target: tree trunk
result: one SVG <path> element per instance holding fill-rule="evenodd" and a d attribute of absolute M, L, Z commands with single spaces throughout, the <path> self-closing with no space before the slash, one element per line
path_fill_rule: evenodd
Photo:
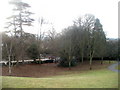
<path fill-rule="evenodd" d="M 94 52 L 93 50 L 92 54 L 90 51 L 90 70 L 92 70 L 92 60 Z"/>
<path fill-rule="evenodd" d="M 82 58 L 81 56 L 82 62 L 83 64 L 83 52 L 82 54 Z"/>
<path fill-rule="evenodd" d="M 71 70 L 71 56 L 69 56 L 69 70 Z"/>
<path fill-rule="evenodd" d="M 17 58 L 17 62 L 16 65 L 20 64 L 19 63 L 19 60 Z"/>
<path fill-rule="evenodd" d="M 69 70 L 71 70 L 71 61 L 69 61 Z"/>
<path fill-rule="evenodd" d="M 92 70 L 92 57 L 90 57 L 90 70 Z"/>
<path fill-rule="evenodd" d="M 111 63 L 109 58 L 109 65 Z"/>
<path fill-rule="evenodd" d="M 57 62 L 56 57 L 55 59 L 55 65 Z"/>
<path fill-rule="evenodd" d="M 22 64 L 24 64 L 24 60 L 22 55 Z"/>
<path fill-rule="evenodd" d="M 36 59 L 34 59 L 34 62 L 36 62 Z"/>
<path fill-rule="evenodd" d="M 11 75 L 11 59 L 10 55 L 8 56 L 9 60 L 9 75 Z"/>
<path fill-rule="evenodd" d="M 103 56 L 101 59 L 101 64 L 103 64 Z"/>
<path fill-rule="evenodd" d="M 41 56 L 39 54 L 39 64 L 41 64 Z"/>
<path fill-rule="evenodd" d="M 21 54 L 22 64 L 24 64 L 24 57 L 23 59 L 24 55 L 24 51 L 23 48 L 24 50 L 23 41 L 22 35 L 20 39 L 21 41 Z"/>

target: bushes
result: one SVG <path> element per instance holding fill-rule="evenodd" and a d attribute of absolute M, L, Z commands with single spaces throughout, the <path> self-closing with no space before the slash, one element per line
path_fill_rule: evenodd
<path fill-rule="evenodd" d="M 32 44 L 28 47 L 26 51 L 27 51 L 28 56 L 35 61 L 37 61 L 35 60 L 39 57 L 39 53 L 37 45 L 33 43 L 34 44 Z"/>
<path fill-rule="evenodd" d="M 30 63 L 41 64 L 41 61 L 33 61 Z"/>
<path fill-rule="evenodd" d="M 59 63 L 58 66 L 67 67 L 69 67 L 69 61 L 67 59 L 63 58 L 62 58 Z M 73 59 L 71 61 L 71 67 L 78 65 L 77 64 L 77 60 Z"/>
<path fill-rule="evenodd" d="M 47 60 L 43 61 L 33 61 L 30 63 L 40 64 L 49 63 L 53 63 L 55 61 L 53 60 Z"/>

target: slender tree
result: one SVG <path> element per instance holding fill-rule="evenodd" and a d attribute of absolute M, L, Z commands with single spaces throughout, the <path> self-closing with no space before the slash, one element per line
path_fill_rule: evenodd
<path fill-rule="evenodd" d="M 93 29 L 95 20 L 95 16 L 90 14 L 86 14 L 85 17 L 84 25 L 85 29 L 88 33 L 86 34 L 88 34 L 86 38 L 87 38 L 87 45 L 89 53 L 90 65 L 90 71 L 92 68 L 92 61 L 95 51 L 95 41 L 96 37 L 95 39 L 95 34 Z"/>
<path fill-rule="evenodd" d="M 44 33 L 45 33 L 42 29 L 44 23 L 45 25 L 45 21 L 43 17 L 42 17 L 38 19 L 39 27 L 38 33 L 37 36 L 37 42 L 39 54 L 38 57 L 40 62 L 40 57 L 41 59 L 40 55 L 42 52 L 42 41 L 44 37 Z"/>
<path fill-rule="evenodd" d="M 83 25 L 83 19 L 84 18 L 80 17 L 75 21 L 74 22 L 74 26 L 76 26 L 77 35 L 76 33 L 77 41 L 80 51 L 80 54 L 82 62 L 83 63 L 84 54 L 85 46 L 86 39 L 84 26 Z"/>
<path fill-rule="evenodd" d="M 13 53 L 13 44 L 14 40 L 13 42 L 13 36 L 11 32 L 10 33 L 10 37 L 4 34 L 3 39 L 3 50 L 6 50 L 3 52 L 7 52 L 3 54 L 7 54 L 6 55 L 7 58 L 6 58 L 8 61 L 9 66 L 8 64 L 9 68 L 8 70 L 10 71 L 8 71 L 10 76 L 12 72 L 11 68 L 11 64 Z"/>

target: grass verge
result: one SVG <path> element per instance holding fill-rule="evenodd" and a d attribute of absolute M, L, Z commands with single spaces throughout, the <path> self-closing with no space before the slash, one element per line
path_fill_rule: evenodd
<path fill-rule="evenodd" d="M 107 69 L 101 69 L 99 70 L 95 70 L 87 71 L 80 73 L 81 72 L 72 73 L 71 71 L 71 74 L 67 75 L 54 76 L 46 78 L 38 78 L 22 77 L 14 77 L 6 76 L 2 76 L 3 82 L 2 84 L 3 88 L 117 88 L 118 86 L 118 73 L 111 71 Z"/>

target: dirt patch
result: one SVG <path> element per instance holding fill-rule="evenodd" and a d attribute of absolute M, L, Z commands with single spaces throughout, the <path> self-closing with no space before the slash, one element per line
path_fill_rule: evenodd
<path fill-rule="evenodd" d="M 11 76 L 24 77 L 46 77 L 58 75 L 63 75 L 71 73 L 78 71 L 80 72 L 89 70 L 89 62 L 86 61 L 86 62 L 78 64 L 77 66 L 73 67 L 72 66 L 70 71 L 69 68 L 58 67 L 57 64 L 53 63 L 41 64 L 42 65 L 38 64 L 26 64 L 12 67 L 12 72 Z M 105 68 L 109 66 L 110 64 L 107 63 L 102 65 L 101 66 L 100 61 L 94 61 L 92 65 L 92 68 L 93 70 Z M 2 76 L 9 76 L 8 70 L 8 66 L 3 66 L 2 69 Z"/>

